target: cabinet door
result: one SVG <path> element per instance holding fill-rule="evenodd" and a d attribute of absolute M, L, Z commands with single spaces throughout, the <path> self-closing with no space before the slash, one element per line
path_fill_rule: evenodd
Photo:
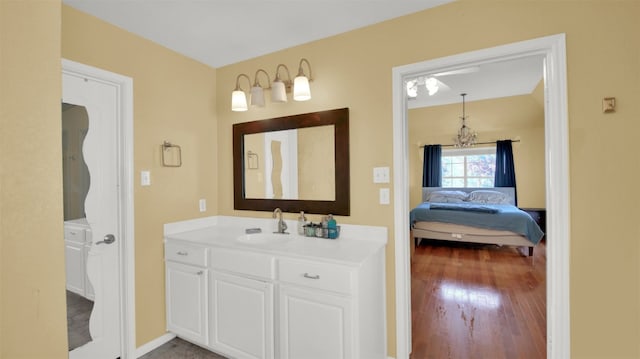
<path fill-rule="evenodd" d="M 211 347 L 229 355 L 234 358 L 251 358 L 272 359 L 274 355 L 273 310 L 273 284 L 269 283 L 214 271 L 212 271 L 211 290 L 212 303 L 211 342 Z"/>
<path fill-rule="evenodd" d="M 279 293 L 279 328 L 280 338 L 279 357 L 283 359 L 324 359 L 329 358 L 338 359 L 354 358 L 351 310 L 351 300 L 348 298 L 319 291 L 290 286 L 281 286 Z"/>
<path fill-rule="evenodd" d="M 65 257 L 66 279 L 66 289 L 82 296 L 85 295 L 84 291 L 85 263 L 83 250 L 84 244 L 65 240 Z"/>
<path fill-rule="evenodd" d="M 85 297 L 93 301 L 95 297 L 93 286 L 87 274 L 85 274 L 84 279 Z M 84 258 L 86 264 L 87 260 L 88 254 L 91 248 L 92 243 L 92 239 L 91 235 L 92 233 L 90 229 L 85 230 L 85 235 L 86 241 L 84 245 Z"/>
<path fill-rule="evenodd" d="M 208 339 L 208 313 L 207 309 L 208 297 L 207 287 L 208 275 L 208 271 L 202 268 L 171 262 L 166 262 L 166 282 L 167 328 L 171 332 L 202 345 L 207 345 Z"/>

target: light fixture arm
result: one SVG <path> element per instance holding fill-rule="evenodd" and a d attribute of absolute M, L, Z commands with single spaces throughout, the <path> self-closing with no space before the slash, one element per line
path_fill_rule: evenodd
<path fill-rule="evenodd" d="M 463 114 L 461 120 L 462 118 L 462 127 L 465 128 L 466 126 L 465 122 L 466 118 L 465 109 L 465 96 L 468 94 L 464 93 L 463 93 L 461 94 L 462 98 L 462 110 Z"/>
<path fill-rule="evenodd" d="M 311 81 L 313 80 L 311 67 L 309 62 L 307 59 L 303 58 L 300 61 L 299 65 L 298 72 L 297 76 L 305 76 L 305 74 L 303 68 L 303 63 L 306 63 L 309 73 L 308 80 Z"/>
<path fill-rule="evenodd" d="M 275 77 L 274 82 L 277 81 L 281 81 L 285 83 L 285 85 L 286 85 L 290 86 L 291 82 L 291 78 L 289 70 L 287 66 L 283 64 L 278 64 L 280 65 L 277 65 Z M 280 77 L 279 72 L 280 68 L 284 68 L 286 72 L 287 78 L 286 80 L 282 80 Z"/>
<path fill-rule="evenodd" d="M 240 86 L 240 78 L 242 77 L 246 78 L 249 84 L 249 87 L 251 87 L 251 80 L 249 76 L 243 73 L 242 73 L 238 75 L 236 79 L 236 86 L 234 90 L 235 91 L 242 91 L 241 87 Z"/>
<path fill-rule="evenodd" d="M 268 74 L 265 70 L 261 69 L 258 69 L 255 74 L 254 78 L 254 82 L 253 86 L 256 87 L 262 87 L 259 82 L 258 74 L 262 72 L 263 73 L 264 73 L 267 79 L 268 83 L 268 87 L 264 87 L 264 89 L 270 89 L 271 87 L 271 82 L 270 78 Z"/>

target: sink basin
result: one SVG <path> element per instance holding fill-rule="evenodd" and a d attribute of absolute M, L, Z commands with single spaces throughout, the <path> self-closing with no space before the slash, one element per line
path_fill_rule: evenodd
<path fill-rule="evenodd" d="M 276 243 L 285 242 L 291 240 L 292 238 L 291 234 L 264 233 L 254 233 L 250 234 L 245 234 L 235 238 L 240 242 L 252 244 L 257 244 Z"/>

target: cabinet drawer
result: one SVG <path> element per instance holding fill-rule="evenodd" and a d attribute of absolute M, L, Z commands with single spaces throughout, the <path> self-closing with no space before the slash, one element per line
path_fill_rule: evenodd
<path fill-rule="evenodd" d="M 81 243 L 84 243 L 85 239 L 85 230 L 81 228 L 65 226 L 64 231 L 64 239 L 70 241 Z"/>
<path fill-rule="evenodd" d="M 274 257 L 270 255 L 264 254 L 214 248 L 211 255 L 211 267 L 216 269 L 268 279 L 274 279 Z"/>
<path fill-rule="evenodd" d="M 174 243 L 169 242 L 165 244 L 165 258 L 172 261 L 199 266 L 207 266 L 208 263 L 207 248 L 187 245 L 188 244 Z"/>
<path fill-rule="evenodd" d="M 324 263 L 303 261 L 286 259 L 280 259 L 278 265 L 278 278 L 280 281 L 325 290 L 348 294 L 352 293 L 353 269 L 338 265 Z"/>

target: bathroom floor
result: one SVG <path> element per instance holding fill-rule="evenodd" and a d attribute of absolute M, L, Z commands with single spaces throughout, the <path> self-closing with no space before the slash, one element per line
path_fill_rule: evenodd
<path fill-rule="evenodd" d="M 227 359 L 222 356 L 190 343 L 179 338 L 174 338 L 174 339 L 139 358 L 140 359 L 178 359 L 176 358 L 185 359 Z"/>
<path fill-rule="evenodd" d="M 70 351 L 85 344 L 92 340 L 89 331 L 89 319 L 93 306 L 93 302 L 79 295 L 66 290 L 67 308 L 68 345 Z"/>

